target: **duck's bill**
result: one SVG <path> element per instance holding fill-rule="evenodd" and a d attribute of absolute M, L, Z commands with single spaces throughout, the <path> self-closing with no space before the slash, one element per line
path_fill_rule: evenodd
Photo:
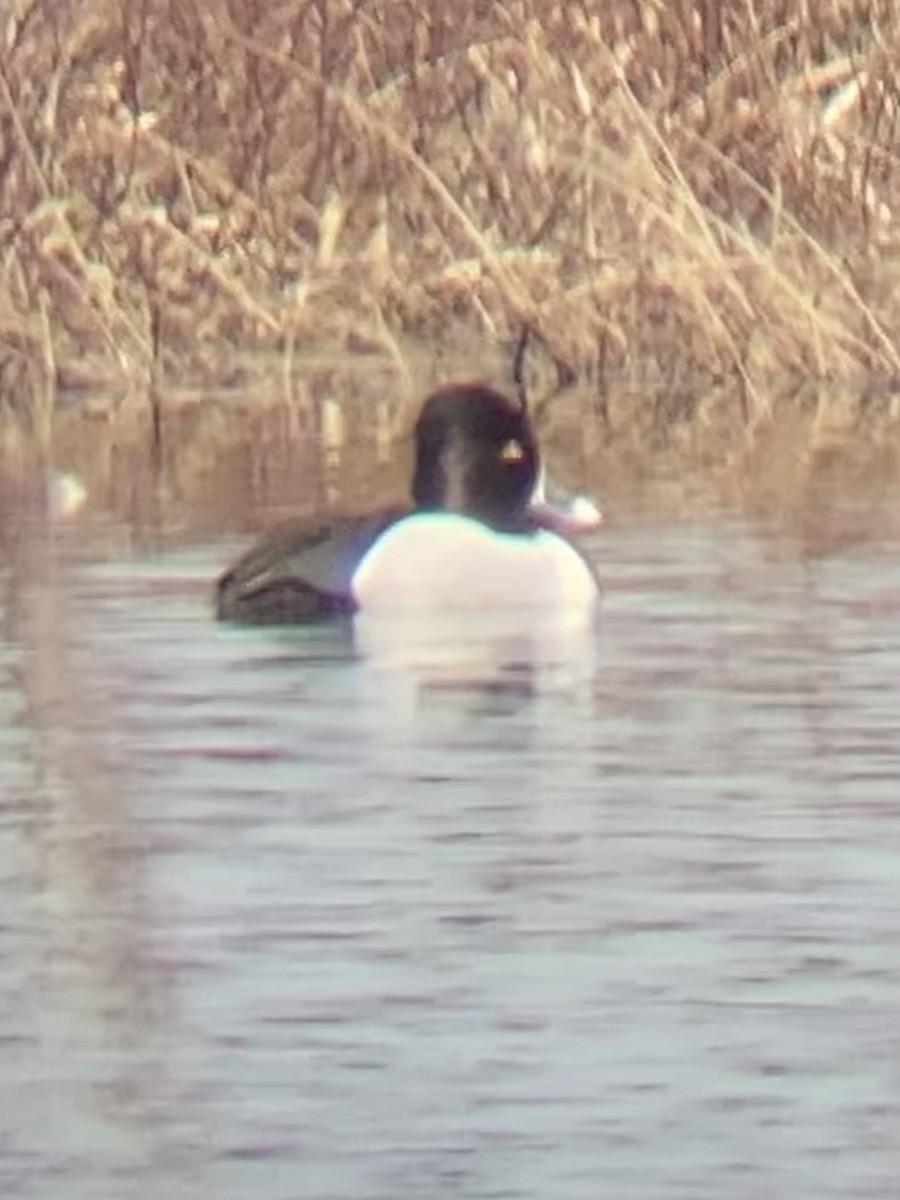
<path fill-rule="evenodd" d="M 567 493 L 549 483 L 543 470 L 528 509 L 538 526 L 568 535 L 586 534 L 599 528 L 603 521 L 602 513 L 593 501 L 584 495 Z"/>

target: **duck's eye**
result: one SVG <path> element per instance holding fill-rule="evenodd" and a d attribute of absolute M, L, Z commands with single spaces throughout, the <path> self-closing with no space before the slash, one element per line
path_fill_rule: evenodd
<path fill-rule="evenodd" d="M 499 452 L 500 461 L 507 463 L 519 462 L 525 457 L 525 453 L 521 443 L 516 439 L 509 439 L 501 448 Z"/>

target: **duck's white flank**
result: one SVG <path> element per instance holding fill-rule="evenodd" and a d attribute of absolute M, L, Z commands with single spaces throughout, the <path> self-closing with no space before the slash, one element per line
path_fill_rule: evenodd
<path fill-rule="evenodd" d="M 429 615 L 443 612 L 512 612 L 525 610 L 546 615 L 586 617 L 592 614 L 599 598 L 597 581 L 586 562 L 563 538 L 547 530 L 528 535 L 497 533 L 479 522 L 455 514 L 440 512 L 409 516 L 382 535 L 361 562 L 353 578 L 353 593 L 362 613 L 374 615 L 398 613 Z"/>

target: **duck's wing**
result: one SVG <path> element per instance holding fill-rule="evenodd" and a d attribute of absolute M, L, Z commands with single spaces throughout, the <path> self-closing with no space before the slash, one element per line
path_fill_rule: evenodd
<path fill-rule="evenodd" d="M 330 521 L 293 521 L 282 524 L 265 535 L 219 577 L 215 591 L 216 616 L 221 620 L 258 624 L 278 624 L 301 623 L 354 612 L 356 605 L 352 592 L 352 580 L 359 562 L 381 534 L 409 510 L 394 508 L 363 518 L 341 518 Z"/>

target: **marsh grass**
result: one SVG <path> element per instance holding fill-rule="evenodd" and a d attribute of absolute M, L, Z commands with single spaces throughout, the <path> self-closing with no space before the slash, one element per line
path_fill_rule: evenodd
<path fill-rule="evenodd" d="M 900 390 L 900 138 L 900 22 L 894 0 L 669 0 L 664 4 L 564 2 L 554 0 L 203 0 L 12 0 L 0 42 L 0 408 L 42 446 L 50 444 L 58 405 L 82 393 L 153 409 L 177 393 L 265 396 L 312 423 L 322 398 L 352 390 L 372 407 L 391 400 L 374 425 L 400 428 L 422 375 L 410 364 L 432 347 L 431 375 L 479 360 L 481 348 L 511 345 L 525 326 L 532 331 L 529 384 L 542 419 L 565 427 L 570 438 L 725 459 L 762 443 L 788 417 L 812 452 L 836 430 L 895 427 Z"/>

